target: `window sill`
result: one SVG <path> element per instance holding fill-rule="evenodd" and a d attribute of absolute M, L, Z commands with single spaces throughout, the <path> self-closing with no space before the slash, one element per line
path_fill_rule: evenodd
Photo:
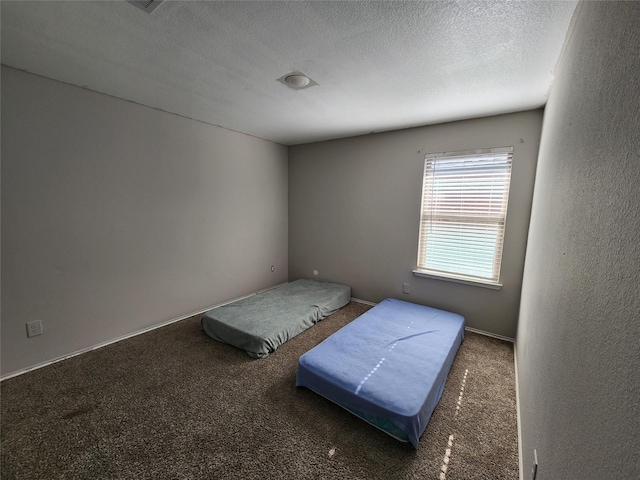
<path fill-rule="evenodd" d="M 491 283 L 487 282 L 483 282 L 479 280 L 461 276 L 446 276 L 443 274 L 439 274 L 421 270 L 416 269 L 411 272 L 416 276 L 428 278 L 469 285 L 492 289 L 495 290 L 499 290 L 502 288 L 502 284 Z"/>

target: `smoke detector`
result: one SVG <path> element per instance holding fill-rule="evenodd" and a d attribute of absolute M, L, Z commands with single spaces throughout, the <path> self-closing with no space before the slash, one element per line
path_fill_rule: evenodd
<path fill-rule="evenodd" d="M 282 76 L 276 80 L 291 88 L 295 90 L 299 90 L 311 87 L 318 84 L 316 82 L 304 74 L 300 72 L 295 71 Z"/>

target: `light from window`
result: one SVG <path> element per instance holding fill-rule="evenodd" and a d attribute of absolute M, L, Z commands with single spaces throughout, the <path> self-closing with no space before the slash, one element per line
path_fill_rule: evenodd
<path fill-rule="evenodd" d="M 513 152 L 512 146 L 496 149 L 426 155 L 425 162 L 417 269 L 415 274 L 427 274 L 465 281 L 499 285 L 501 263 Z"/>

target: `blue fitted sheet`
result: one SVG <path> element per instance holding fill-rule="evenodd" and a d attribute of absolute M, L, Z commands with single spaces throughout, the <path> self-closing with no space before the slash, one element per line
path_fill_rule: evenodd
<path fill-rule="evenodd" d="M 447 376 L 458 349 L 464 338 L 464 317 L 457 314 L 394 299 L 386 299 L 301 356 L 299 360 L 296 384 L 310 389 L 343 407 L 398 439 L 410 442 L 415 449 L 442 394 Z"/>
<path fill-rule="evenodd" d="M 351 290 L 349 286 L 316 279 L 301 279 L 281 286 L 237 301 L 211 310 L 205 313 L 201 321 L 202 327 L 206 334 L 215 340 L 243 349 L 253 358 L 261 358 L 276 350 L 280 345 L 309 328 L 322 319 L 333 313 L 348 303 L 351 297 Z"/>

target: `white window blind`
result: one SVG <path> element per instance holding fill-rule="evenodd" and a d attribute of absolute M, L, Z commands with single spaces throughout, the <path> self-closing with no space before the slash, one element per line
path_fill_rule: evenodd
<path fill-rule="evenodd" d="M 508 199 L 513 151 L 512 146 L 487 150 L 426 155 L 425 161 L 417 272 L 458 279 L 498 285 L 499 281 Z"/>

